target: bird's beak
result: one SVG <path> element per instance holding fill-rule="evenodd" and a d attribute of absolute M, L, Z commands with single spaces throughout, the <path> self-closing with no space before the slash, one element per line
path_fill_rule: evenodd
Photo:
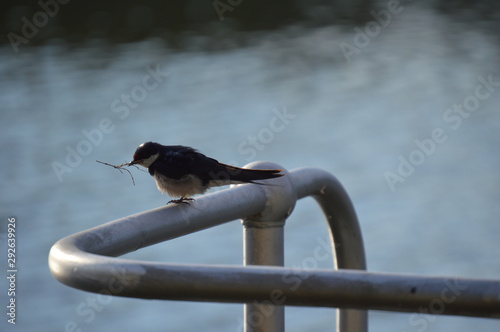
<path fill-rule="evenodd" d="M 132 165 L 140 163 L 140 160 L 134 160 L 130 162 L 129 161 L 128 165 Z"/>

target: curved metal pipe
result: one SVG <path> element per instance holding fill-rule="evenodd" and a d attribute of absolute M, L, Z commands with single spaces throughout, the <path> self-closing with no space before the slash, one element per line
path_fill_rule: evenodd
<path fill-rule="evenodd" d="M 329 173 L 320 169 L 310 168 L 302 168 L 294 171 L 293 181 L 298 191 L 297 196 L 298 199 L 309 196 L 314 197 L 321 207 L 329 226 L 332 250 L 335 253 L 334 258 L 334 265 L 336 269 L 347 269 L 366 270 L 366 261 L 365 257 L 364 244 L 361 231 L 353 205 L 347 193 L 339 181 Z M 337 331 L 368 331 L 368 317 L 366 311 L 343 309 L 337 310 Z"/>
<path fill-rule="evenodd" d="M 349 198 L 336 178 L 322 170 L 307 168 L 291 171 L 288 176 L 293 188 L 284 187 L 294 191 L 297 199 L 311 195 L 318 201 L 324 212 L 331 230 L 338 271 L 316 269 L 299 271 L 285 267 L 256 266 L 187 265 L 137 261 L 112 258 L 150 245 L 248 216 L 266 216 L 272 207 L 263 186 L 241 185 L 199 197 L 190 206 L 171 205 L 122 218 L 64 238 L 54 244 L 49 255 L 49 265 L 51 272 L 57 280 L 72 287 L 92 292 L 129 297 L 180 300 L 245 303 L 255 301 L 269 301 L 276 305 L 331 307 L 341 307 L 338 323 L 340 331 L 366 331 L 366 309 L 406 312 L 420 312 L 424 309 L 433 314 L 463 315 L 485 317 L 500 317 L 500 280 L 463 279 L 361 272 L 366 266 L 361 232 Z M 280 200 L 280 186 L 276 186 L 276 196 L 272 200 Z M 287 204 L 282 204 L 285 218 L 294 206 L 285 211 Z"/>

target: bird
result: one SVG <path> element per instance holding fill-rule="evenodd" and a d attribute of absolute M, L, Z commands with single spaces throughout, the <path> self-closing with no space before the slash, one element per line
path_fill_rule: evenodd
<path fill-rule="evenodd" d="M 189 201 L 195 200 L 189 196 L 205 193 L 211 187 L 246 183 L 263 184 L 255 181 L 275 178 L 283 176 L 280 169 L 246 169 L 221 163 L 214 159 L 206 156 L 191 147 L 179 145 L 164 145 L 154 142 L 146 142 L 138 146 L 133 156 L 133 160 L 127 165 L 139 165 L 147 168 L 150 175 L 154 178 L 159 191 L 172 197 L 180 197 L 166 203 L 184 203 L 189 205 Z"/>

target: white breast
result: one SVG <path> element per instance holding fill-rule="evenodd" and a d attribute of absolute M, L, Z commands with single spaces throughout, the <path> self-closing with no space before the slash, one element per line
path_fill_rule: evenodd
<path fill-rule="evenodd" d="M 160 174 L 157 173 L 153 176 L 156 182 L 157 187 L 162 193 L 166 193 L 172 197 L 189 197 L 196 194 L 201 194 L 205 192 L 208 188 L 207 186 L 203 186 L 199 178 L 192 175 L 188 175 L 178 180 L 170 179 Z"/>

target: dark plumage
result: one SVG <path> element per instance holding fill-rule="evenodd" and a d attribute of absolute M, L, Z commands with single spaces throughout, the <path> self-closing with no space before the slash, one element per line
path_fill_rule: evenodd
<path fill-rule="evenodd" d="M 245 169 L 221 163 L 214 159 L 206 156 L 192 148 L 178 145 L 172 146 L 166 146 L 153 142 L 147 142 L 140 145 L 136 150 L 130 165 L 137 164 L 147 168 L 149 172 L 155 179 L 158 189 L 162 192 L 174 197 L 180 197 L 180 199 L 171 201 L 176 203 L 192 200 L 187 197 L 197 194 L 202 194 L 209 188 L 215 186 L 220 186 L 239 183 L 256 183 L 255 180 L 262 180 L 274 178 L 282 176 L 281 170 L 265 170 Z"/>

